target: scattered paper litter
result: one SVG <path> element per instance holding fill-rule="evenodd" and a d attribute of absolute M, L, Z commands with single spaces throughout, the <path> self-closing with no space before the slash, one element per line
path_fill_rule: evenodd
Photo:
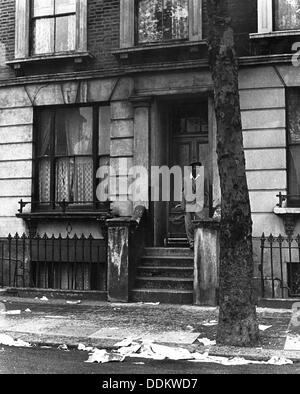
<path fill-rule="evenodd" d="M 80 351 L 84 351 L 91 352 L 96 348 L 90 347 L 88 347 L 81 343 L 79 343 L 77 349 Z"/>
<path fill-rule="evenodd" d="M 198 338 L 198 341 L 204 345 L 206 347 L 210 346 L 214 346 L 216 345 L 216 341 L 215 340 L 211 340 L 207 338 Z"/>
<path fill-rule="evenodd" d="M 81 300 L 76 300 L 78 301 L 66 301 L 67 304 L 72 305 L 76 305 L 81 304 Z"/>
<path fill-rule="evenodd" d="M 0 344 L 5 346 L 16 347 L 27 347 L 25 348 L 31 347 L 31 344 L 22 340 L 18 339 L 16 340 L 11 337 L 8 335 L 4 334 L 0 334 Z"/>
<path fill-rule="evenodd" d="M 292 365 L 293 363 L 293 361 L 289 359 L 287 359 L 283 357 L 273 356 L 267 363 L 267 364 L 274 365 L 282 366 L 283 365 Z"/>
<path fill-rule="evenodd" d="M 65 344 L 60 345 L 58 346 L 58 350 L 65 351 L 69 351 L 68 346 Z"/>
<path fill-rule="evenodd" d="M 143 305 L 147 305 L 156 306 L 160 305 L 160 302 L 138 302 L 138 304 Z"/>
<path fill-rule="evenodd" d="M 189 331 L 193 331 L 195 329 L 190 325 L 189 325 L 185 328 Z"/>
<path fill-rule="evenodd" d="M 28 308 L 23 312 L 27 313 L 31 313 L 32 311 Z"/>
<path fill-rule="evenodd" d="M 89 354 L 89 359 L 84 362 L 89 363 L 99 363 L 118 362 L 123 362 L 125 358 L 126 357 L 117 353 L 113 352 L 110 353 L 105 350 L 101 350 L 97 349 L 96 350 Z"/>
<path fill-rule="evenodd" d="M 163 360 L 167 359 L 172 360 L 184 360 L 196 363 L 210 363 L 221 364 L 225 366 L 246 365 L 252 364 L 275 365 L 289 365 L 293 364 L 293 361 L 282 357 L 273 357 L 267 361 L 262 361 L 248 360 L 242 357 L 230 357 L 210 356 L 208 351 L 201 353 L 197 352 L 193 353 L 186 349 L 178 347 L 172 347 L 156 344 L 149 340 L 145 340 L 140 343 L 130 341 L 128 337 L 127 339 L 119 343 L 129 344 L 128 346 L 124 346 L 110 352 L 106 351 L 108 350 L 94 348 L 85 362 L 92 363 L 123 362 L 126 357 L 133 358 L 138 358 L 158 360 Z M 79 343 L 78 348 L 79 350 L 88 349 L 83 345 Z M 135 362 L 136 365 L 143 365 L 143 362 Z"/>
<path fill-rule="evenodd" d="M 44 296 L 40 298 L 40 301 L 49 301 L 49 299 L 45 296 Z"/>
<path fill-rule="evenodd" d="M 289 365 L 293 364 L 293 361 L 285 358 L 276 357 L 272 357 L 270 360 L 266 361 L 248 360 L 242 357 L 235 357 L 229 358 L 225 357 L 211 356 L 207 352 L 203 354 L 197 353 L 193 353 L 194 359 L 188 361 L 192 362 L 199 363 L 211 363 L 220 364 L 226 366 L 251 365 L 249 364 L 266 365 Z"/>
<path fill-rule="evenodd" d="M 133 342 L 133 338 L 132 338 L 128 337 L 130 338 L 125 338 L 125 339 L 121 341 L 116 343 L 114 346 L 117 347 L 126 347 L 130 346 Z"/>
<path fill-rule="evenodd" d="M 215 326 L 218 325 L 218 321 L 216 320 L 212 320 L 210 321 L 206 321 L 202 323 L 202 326 L 207 326 L 207 327 L 211 326 Z"/>
<path fill-rule="evenodd" d="M 259 325 L 259 330 L 261 331 L 265 331 L 271 328 L 272 326 L 273 325 L 266 326 L 268 325 Z"/>
<path fill-rule="evenodd" d="M 10 310 L 8 311 L 1 311 L 0 314 L 3 315 L 19 315 L 21 314 L 21 310 Z"/>

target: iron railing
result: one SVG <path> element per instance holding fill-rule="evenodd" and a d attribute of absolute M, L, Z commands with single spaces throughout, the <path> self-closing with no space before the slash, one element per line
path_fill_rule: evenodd
<path fill-rule="evenodd" d="M 34 208 L 36 207 L 55 210 L 60 209 L 64 214 L 68 208 L 73 207 L 92 207 L 96 209 L 102 208 L 105 213 L 110 212 L 110 202 L 83 201 L 67 201 L 67 200 L 42 202 L 38 201 L 25 201 L 21 199 L 18 203 L 20 208 L 18 210 L 19 214 L 23 214 L 24 208 L 30 205 Z"/>
<path fill-rule="evenodd" d="M 284 237 L 280 235 L 277 237 L 271 235 L 267 237 L 262 233 L 261 242 L 261 262 L 260 266 L 261 282 L 261 287 L 262 297 L 282 298 L 295 297 L 300 297 L 300 235 L 293 237 Z"/>
<path fill-rule="evenodd" d="M 16 234 L 14 237 L 10 235 L 6 238 L 0 240 L 0 286 L 5 287 L 22 287 L 46 289 L 69 290 L 97 290 L 102 291 L 106 289 L 107 251 L 105 239 L 96 239 L 91 235 L 87 237 L 83 235 L 79 236 L 75 235 L 72 237 L 68 236 L 64 237 L 60 234 L 57 236 L 53 235 L 50 237 L 46 234 L 42 236 L 32 236 Z"/>

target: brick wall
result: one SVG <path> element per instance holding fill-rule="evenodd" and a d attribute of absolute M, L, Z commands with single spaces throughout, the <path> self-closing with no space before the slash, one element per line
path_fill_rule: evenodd
<path fill-rule="evenodd" d="M 88 0 L 88 49 L 95 58 L 83 66 L 83 69 L 98 69 L 103 70 L 118 67 L 118 61 L 111 51 L 118 48 L 119 42 L 119 0 Z M 256 0 L 231 0 L 230 5 L 232 12 L 234 26 L 237 36 L 237 47 L 239 55 L 247 55 L 249 51 L 248 33 L 256 31 Z M 14 47 L 14 0 L 0 0 L 0 7 L 0 79 L 4 79 L 13 76 L 14 74 L 9 67 L 5 66 L 5 61 L 13 59 Z M 28 75 L 73 71 L 75 66 L 71 63 L 65 63 L 39 64 L 35 66 L 31 65 L 24 73 Z M 203 1 L 204 21 L 204 37 L 207 33 L 207 19 L 205 15 L 206 7 L 206 0 Z M 167 57 L 158 60 L 163 61 L 171 60 Z"/>

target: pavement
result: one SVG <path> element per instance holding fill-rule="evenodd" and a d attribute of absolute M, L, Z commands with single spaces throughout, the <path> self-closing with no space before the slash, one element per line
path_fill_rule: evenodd
<path fill-rule="evenodd" d="M 149 339 L 156 343 L 177 347 L 182 347 L 191 351 L 206 351 L 208 347 L 200 343 L 199 339 L 215 340 L 217 330 L 218 308 L 181 305 L 173 305 L 140 303 L 126 304 L 79 300 L 64 300 L 41 298 L 27 298 L 9 297 L 4 293 L 0 294 L 0 334 L 6 334 L 15 339 L 20 339 L 38 346 L 51 346 L 55 347 L 65 344 L 70 348 L 77 348 L 79 343 L 89 346 L 108 349 L 113 349 L 115 344 L 125 338 L 142 339 Z M 251 360 L 268 361 L 272 356 L 284 357 L 300 363 L 300 318 L 298 322 L 297 310 L 283 309 L 257 308 L 258 319 L 261 330 L 261 345 L 257 348 L 240 348 L 217 346 L 208 346 L 210 355 L 231 357 L 240 356 Z"/>

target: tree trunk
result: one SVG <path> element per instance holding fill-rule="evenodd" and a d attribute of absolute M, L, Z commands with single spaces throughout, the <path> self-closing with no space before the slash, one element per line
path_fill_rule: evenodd
<path fill-rule="evenodd" d="M 227 0 L 208 0 L 209 32 L 209 60 L 214 86 L 214 91 L 217 125 L 217 149 L 222 198 L 222 212 L 220 236 L 220 310 L 217 340 L 219 344 L 238 346 L 256 346 L 259 340 L 253 285 L 253 276 L 252 225 L 250 203 L 246 175 L 238 84 L 238 60 L 235 53 L 234 44 L 234 36 L 229 13 Z"/>

